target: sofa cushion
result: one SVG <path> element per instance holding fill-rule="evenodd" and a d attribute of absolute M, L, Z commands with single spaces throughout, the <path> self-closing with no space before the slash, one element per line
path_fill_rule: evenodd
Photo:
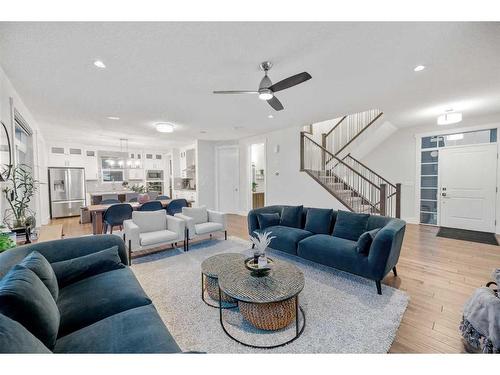
<path fill-rule="evenodd" d="M 57 341 L 54 352 L 59 353 L 176 353 L 181 351 L 173 338 L 166 328 L 153 305 L 151 304 L 124 311 L 106 318 L 63 337 Z"/>
<path fill-rule="evenodd" d="M 306 220 L 304 229 L 309 231 L 315 234 L 331 234 L 331 225 L 333 210 L 331 209 L 309 208 L 307 211 Z"/>
<path fill-rule="evenodd" d="M 302 228 L 302 221 L 303 205 L 299 206 L 283 207 L 280 219 L 280 226 L 285 226 L 295 228 Z"/>
<path fill-rule="evenodd" d="M 353 273 L 362 275 L 367 265 L 367 257 L 357 253 L 356 248 L 356 242 L 328 235 L 315 235 L 302 240 L 298 245 L 298 255 L 303 258 L 318 263 Z"/>
<path fill-rule="evenodd" d="M 146 232 L 151 232 L 163 230 L 167 228 L 167 215 L 165 210 L 159 210 L 155 211 L 134 211 L 132 214 L 132 221 L 138 226 L 141 233 Z"/>
<path fill-rule="evenodd" d="M 52 267 L 54 271 L 60 286 L 62 288 L 70 284 L 95 275 L 105 272 L 125 267 L 123 264 L 119 255 L 117 246 L 110 247 L 111 248 L 83 256 L 63 261 L 52 263 Z"/>
<path fill-rule="evenodd" d="M 159 231 L 140 233 L 140 242 L 141 246 L 147 246 L 159 244 L 176 240 L 178 237 L 177 233 L 167 230 L 161 230 Z"/>
<path fill-rule="evenodd" d="M 196 234 L 200 235 L 218 231 L 222 231 L 224 230 L 224 226 L 220 223 L 210 222 L 205 222 L 207 223 L 195 224 L 195 230 Z"/>
<path fill-rule="evenodd" d="M 59 337 L 63 336 L 94 323 L 100 320 L 129 309 L 150 304 L 151 300 L 147 296 L 141 287 L 139 283 L 130 269 L 128 267 L 106 272 L 90 277 L 69 285 L 61 289 L 58 301 L 58 305 L 61 315 L 61 322 L 59 330 Z"/>
<path fill-rule="evenodd" d="M 0 314 L 0 353 L 52 353 L 45 345 L 26 329 L 24 326 L 2 314 Z"/>
<path fill-rule="evenodd" d="M 32 271 L 20 265 L 15 265 L 0 282 L 0 313 L 20 323 L 50 349 L 54 346 L 58 331 L 60 320 L 60 315 L 56 304 L 50 292 L 37 275 Z"/>
<path fill-rule="evenodd" d="M 194 223 L 195 224 L 200 224 L 204 223 L 208 221 L 208 215 L 207 208 L 204 206 L 200 207 L 183 207 L 182 210 L 182 214 L 192 218 Z"/>
<path fill-rule="evenodd" d="M 282 226 L 272 226 L 274 227 L 269 227 L 264 230 L 259 229 L 254 232 L 260 233 L 264 232 L 271 232 L 271 236 L 276 236 L 271 241 L 269 246 L 270 248 L 286 252 L 295 255 L 297 254 L 297 244 L 303 239 L 312 235 L 312 233 L 308 231 L 301 229 Z"/>
<path fill-rule="evenodd" d="M 357 242 L 356 247 L 357 252 L 361 254 L 368 255 L 372 243 L 376 235 L 380 230 L 380 228 L 377 228 L 366 232 L 361 235 Z"/>
<path fill-rule="evenodd" d="M 333 232 L 333 236 L 353 241 L 357 241 L 362 234 L 366 231 L 367 225 L 368 220 L 370 216 L 369 214 L 363 214 L 344 211 L 339 210 L 337 216 L 336 221 Z"/>
<path fill-rule="evenodd" d="M 280 224 L 280 215 L 277 213 L 258 213 L 257 216 L 258 221 L 260 229 L 264 229 L 271 226 L 275 226 Z"/>
<path fill-rule="evenodd" d="M 29 269 L 35 273 L 49 290 L 55 301 L 57 301 L 59 292 L 58 281 L 52 267 L 45 257 L 38 252 L 37 251 L 33 251 L 19 264 Z"/>

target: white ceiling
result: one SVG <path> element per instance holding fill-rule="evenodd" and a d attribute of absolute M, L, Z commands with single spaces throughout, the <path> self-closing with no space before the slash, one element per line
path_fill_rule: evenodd
<path fill-rule="evenodd" d="M 307 124 L 370 108 L 379 108 L 385 112 L 385 119 L 400 127 L 434 123 L 436 116 L 449 106 L 464 112 L 464 119 L 485 116 L 500 117 L 500 23 L 159 23 L 5 23 L 0 23 L 0 63 L 48 138 L 59 139 L 82 138 L 98 143 L 118 143 L 119 137 L 128 137 L 131 145 L 160 145 L 166 147 L 198 138 L 219 140 L 232 139 L 290 126 Z M 270 60 L 275 64 L 269 75 L 274 82 L 301 71 L 309 71 L 313 79 L 277 95 L 286 108 L 277 113 L 255 96 L 233 96 L 213 95 L 212 90 L 233 89 L 256 89 L 262 76 L 257 66 L 263 60 Z M 157 121 L 171 121 L 177 125 L 174 134 L 158 134 L 152 125 Z M 103 71 L 92 66 L 94 59 L 102 59 L 108 67 Z M 416 74 L 412 69 L 421 63 L 428 68 Z M 120 116 L 120 121 L 107 120 L 106 116 Z M 271 113 L 276 116 L 273 120 L 266 118 Z"/>

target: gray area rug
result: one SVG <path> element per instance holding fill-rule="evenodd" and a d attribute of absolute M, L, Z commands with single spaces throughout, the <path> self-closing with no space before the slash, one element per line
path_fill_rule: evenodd
<path fill-rule="evenodd" d="M 200 265 L 203 260 L 218 253 L 233 252 L 246 253 L 250 256 L 250 243 L 236 238 L 227 240 L 209 240 L 192 246 L 189 252 L 184 253 L 180 250 L 169 250 L 133 260 L 132 269 L 180 347 L 185 351 L 201 351 L 211 353 L 386 353 L 392 344 L 409 300 L 407 294 L 402 291 L 383 285 L 383 296 L 376 295 L 375 282 L 276 251 L 270 251 L 270 256 L 293 263 L 304 272 L 305 286 L 300 295 L 300 303 L 306 315 L 306 327 L 301 337 L 286 346 L 270 350 L 249 348 L 235 342 L 224 333 L 219 322 L 219 309 L 207 306 L 201 299 L 201 284 Z M 274 333 L 259 331 L 248 324 L 236 310 L 223 310 L 229 331 L 243 341 L 261 345 L 275 344 L 293 337 L 295 325 Z"/>

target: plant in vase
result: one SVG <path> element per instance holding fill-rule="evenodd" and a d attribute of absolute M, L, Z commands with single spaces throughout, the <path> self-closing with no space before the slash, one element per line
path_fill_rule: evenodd
<path fill-rule="evenodd" d="M 15 241 L 10 237 L 10 233 L 6 232 L 1 232 L 0 235 L 0 253 L 8 249 L 15 247 L 16 245 Z"/>
<path fill-rule="evenodd" d="M 251 242 L 255 245 L 254 252 L 254 263 L 260 268 L 263 263 L 263 266 L 267 265 L 266 251 L 268 247 L 272 240 L 277 237 L 271 236 L 272 232 L 265 231 L 262 233 L 255 232 L 257 237 L 251 236 Z M 262 257 L 262 260 L 259 259 Z"/>
<path fill-rule="evenodd" d="M 14 167 L 3 189 L 4 194 L 10 208 L 5 210 L 4 223 L 11 229 L 18 232 L 26 232 L 27 236 L 27 242 L 29 242 L 28 235 L 30 231 L 36 224 L 34 212 L 28 207 L 33 197 L 38 185 L 38 181 L 33 178 L 31 168 L 23 163 Z"/>

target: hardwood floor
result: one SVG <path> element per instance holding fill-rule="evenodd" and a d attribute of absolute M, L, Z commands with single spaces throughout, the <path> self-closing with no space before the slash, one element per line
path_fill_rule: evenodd
<path fill-rule="evenodd" d="M 461 317 L 462 306 L 473 290 L 491 280 L 491 274 L 494 268 L 500 267 L 500 247 L 436 237 L 437 228 L 426 226 L 408 224 L 398 267 L 398 278 L 391 273 L 384 279 L 383 283 L 405 291 L 410 295 L 410 301 L 404 316 L 396 338 L 391 348 L 390 353 L 459 353 L 464 351 L 458 330 Z M 52 224 L 63 224 L 63 229 L 66 237 L 78 236 L 92 233 L 91 224 L 80 225 L 77 218 L 52 220 Z M 229 215 L 227 234 L 248 239 L 246 217 L 237 215 Z M 374 284 L 374 299 L 376 294 Z"/>

